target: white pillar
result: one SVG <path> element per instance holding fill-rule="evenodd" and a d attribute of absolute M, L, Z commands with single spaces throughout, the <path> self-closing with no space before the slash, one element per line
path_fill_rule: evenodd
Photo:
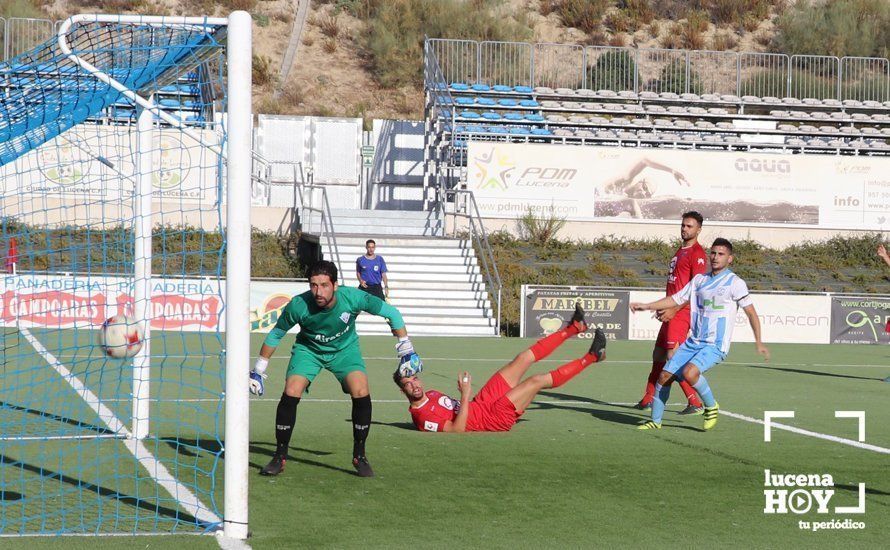
<path fill-rule="evenodd" d="M 231 538 L 246 539 L 248 534 L 249 371 L 250 349 L 249 300 L 250 287 L 251 235 L 250 210 L 251 201 L 252 129 L 251 85 L 252 65 L 251 16 L 246 12 L 237 10 L 229 16 L 227 53 L 228 79 L 226 217 L 227 258 L 226 263 L 226 387 L 224 535 Z"/>
<path fill-rule="evenodd" d="M 134 261 L 134 304 L 133 317 L 142 324 L 144 335 L 143 346 L 133 359 L 133 404 L 132 435 L 137 439 L 144 439 L 149 434 L 150 360 L 150 335 L 152 310 L 150 306 L 152 267 L 152 174 L 153 167 L 152 156 L 154 124 L 153 113 L 139 106 L 137 119 L 135 192 Z"/>

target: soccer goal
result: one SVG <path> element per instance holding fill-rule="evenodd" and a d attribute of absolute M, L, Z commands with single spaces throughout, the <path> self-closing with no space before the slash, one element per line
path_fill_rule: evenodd
<path fill-rule="evenodd" d="M 57 35 L 31 51 L 0 64 L 0 257 L 4 258 L 0 292 L 0 536 L 224 533 L 234 538 L 247 537 L 247 495 L 250 250 L 251 98 L 251 17 L 242 11 L 224 18 L 79 15 L 62 22 Z M 134 358 L 112 359 L 96 341 L 104 320 L 123 314 L 141 326 L 144 343 Z"/>

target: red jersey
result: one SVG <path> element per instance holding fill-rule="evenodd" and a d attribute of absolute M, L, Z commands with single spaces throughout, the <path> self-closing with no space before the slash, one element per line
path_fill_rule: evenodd
<path fill-rule="evenodd" d="M 443 431 L 447 421 L 453 421 L 460 409 L 460 401 L 452 399 L 451 397 L 434 390 L 430 390 L 424 393 L 427 399 L 421 406 L 416 408 L 409 406 L 409 410 L 413 421 L 418 430 L 424 431 L 437 432 Z"/>
<path fill-rule="evenodd" d="M 708 261 L 704 250 L 699 243 L 695 242 L 692 246 L 678 249 L 670 263 L 669 272 L 666 288 L 666 295 L 671 296 L 683 289 L 692 279 L 695 275 L 705 273 L 708 268 Z"/>

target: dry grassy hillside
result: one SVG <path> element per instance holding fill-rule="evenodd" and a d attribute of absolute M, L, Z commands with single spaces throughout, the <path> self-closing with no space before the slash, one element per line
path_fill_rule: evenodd
<path fill-rule="evenodd" d="M 221 14 L 238 8 L 254 14 L 255 57 L 254 78 L 256 112 L 275 114 L 306 114 L 376 118 L 418 118 L 422 116 L 422 93 L 420 82 L 422 35 L 443 37 L 668 48 L 750 51 L 787 50 L 796 48 L 789 25 L 795 18 L 785 17 L 785 29 L 776 29 L 793 5 L 793 0 L 434 0 L 313 0 L 301 38 L 297 57 L 285 82 L 279 76 L 300 0 L 0 0 L 1 15 L 64 17 L 79 12 L 178 14 Z M 832 30 L 832 44 L 804 44 L 804 38 L 796 39 L 809 54 L 816 47 L 853 55 L 875 55 L 886 51 L 890 30 L 890 3 L 885 0 L 836 0 L 835 4 L 849 4 L 849 8 L 831 16 L 830 29 L 850 27 L 847 36 Z"/>

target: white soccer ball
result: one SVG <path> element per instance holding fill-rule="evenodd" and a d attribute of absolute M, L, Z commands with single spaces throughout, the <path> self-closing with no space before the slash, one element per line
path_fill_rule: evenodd
<path fill-rule="evenodd" d="M 124 315 L 115 315 L 104 322 L 99 332 L 99 344 L 102 348 L 104 353 L 110 357 L 121 359 L 135 356 L 141 349 L 143 345 L 143 331 L 140 323 L 133 319 Z"/>
<path fill-rule="evenodd" d="M 413 353 L 400 358 L 398 368 L 399 375 L 404 378 L 414 376 L 422 372 L 423 368 L 422 362 L 418 354 Z"/>

